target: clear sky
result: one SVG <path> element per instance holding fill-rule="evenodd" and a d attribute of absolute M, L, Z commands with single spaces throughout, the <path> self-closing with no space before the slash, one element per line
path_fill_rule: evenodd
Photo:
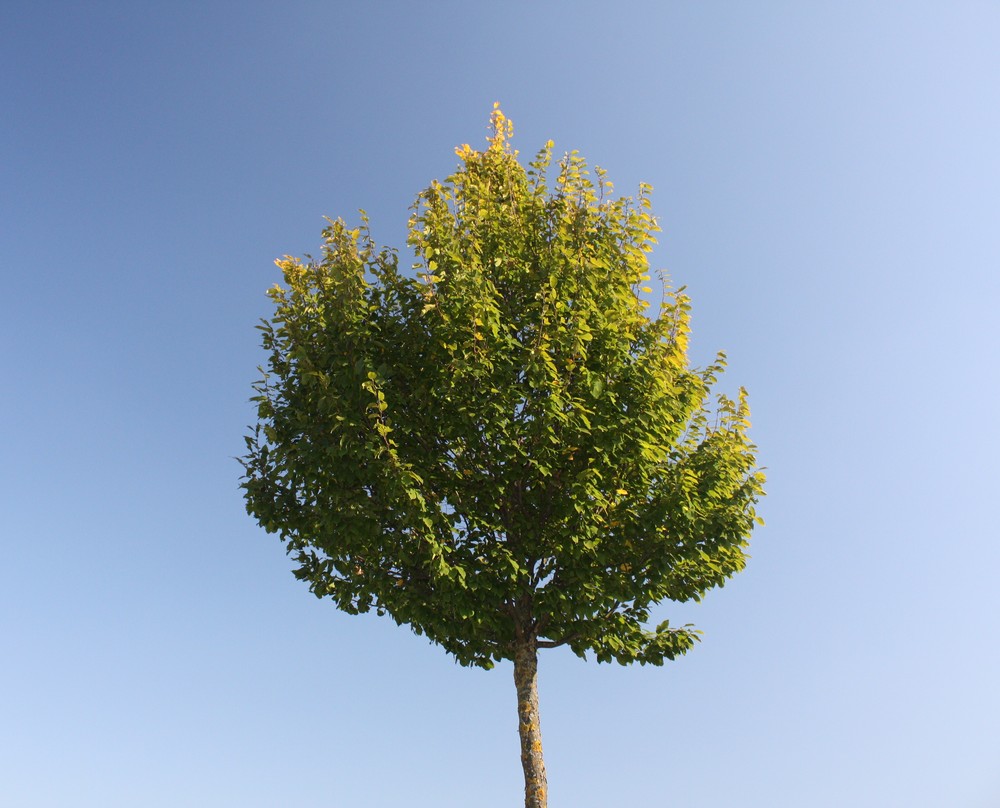
<path fill-rule="evenodd" d="M 693 295 L 695 361 L 728 351 L 727 389 L 749 387 L 757 441 L 770 480 L 749 568 L 698 606 L 663 607 L 662 616 L 699 624 L 705 639 L 688 657 L 662 668 L 602 666 L 553 650 L 540 657 L 542 723 L 553 808 L 664 806 L 711 808 L 989 808 L 1000 805 L 1000 609 L 997 472 L 1000 329 L 1000 6 L 991 2 L 281 2 L 8 2 L 0 13 L 0 254 L 6 305 L 0 328 L 5 383 L 0 402 L 0 804 L 17 808 L 372 806 L 509 808 L 522 800 L 512 670 L 470 671 L 388 619 L 346 617 L 294 580 L 281 545 L 246 516 L 237 484 L 256 366 L 264 360 L 253 325 L 270 310 L 263 291 L 278 278 L 274 257 L 317 251 L 324 217 L 370 212 L 375 238 L 403 248 L 407 210 L 418 190 L 456 167 L 455 144 L 484 144 L 493 101 L 513 119 L 524 156 L 550 139 L 606 168 L 621 193 L 651 182 L 664 236 L 652 260 Z"/>

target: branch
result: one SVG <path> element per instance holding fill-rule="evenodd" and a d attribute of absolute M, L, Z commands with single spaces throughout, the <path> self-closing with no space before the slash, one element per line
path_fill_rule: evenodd
<path fill-rule="evenodd" d="M 561 646 L 574 641 L 583 637 L 584 631 L 575 631 L 565 635 L 560 640 L 542 640 L 538 641 L 538 648 L 553 648 Z M 616 613 L 620 609 L 623 604 L 621 601 L 616 601 L 612 607 L 608 609 L 605 613 L 596 618 L 592 618 L 586 622 L 591 623 L 595 620 L 601 621 L 606 620 Z M 538 628 L 539 634 L 543 632 L 548 620 L 544 619 L 539 622 Z"/>

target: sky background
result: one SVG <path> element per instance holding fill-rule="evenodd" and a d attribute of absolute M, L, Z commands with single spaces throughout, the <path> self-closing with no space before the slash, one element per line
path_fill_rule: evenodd
<path fill-rule="evenodd" d="M 345 616 L 294 580 L 280 542 L 247 517 L 237 484 L 256 368 L 264 359 L 254 325 L 270 311 L 264 290 L 278 279 L 274 257 L 318 251 L 323 218 L 369 212 L 376 240 L 403 248 L 408 207 L 419 190 L 456 167 L 456 144 L 483 145 L 494 100 L 515 123 L 515 146 L 528 158 L 549 138 L 606 168 L 622 194 L 648 181 L 664 232 L 651 263 L 691 290 L 695 363 L 723 348 L 731 361 L 722 389 L 747 385 L 768 489 L 748 569 L 697 606 L 664 606 L 659 616 L 697 623 L 705 639 L 690 655 L 662 668 L 601 666 L 556 649 L 540 656 L 542 726 L 553 808 L 648 805 L 711 808 L 991 808 L 1000 804 L 1000 545 L 997 528 L 1000 175 L 1000 6 L 991 2 L 424 2 L 7 2 L 0 11 L 0 260 L 6 306 L 0 329 L 5 383 L 0 415 L 0 805 L 48 807 L 516 806 L 523 799 L 511 667 L 470 670 L 386 618 Z"/>

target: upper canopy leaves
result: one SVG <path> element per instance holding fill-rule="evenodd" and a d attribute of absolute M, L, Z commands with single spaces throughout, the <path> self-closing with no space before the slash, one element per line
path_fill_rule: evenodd
<path fill-rule="evenodd" d="M 707 409 L 710 387 L 724 359 L 699 372 L 688 366 L 689 302 L 681 290 L 666 292 L 655 320 L 647 316 L 648 253 L 658 230 L 644 185 L 636 199 L 612 198 L 603 170 L 592 181 L 585 162 L 573 152 L 559 162 L 550 188 L 551 141 L 524 170 L 508 143 L 511 125 L 497 108 L 487 150 L 459 147 L 460 169 L 419 194 L 409 223 L 416 279 L 399 271 L 395 252 L 374 246 L 366 228 L 331 221 L 319 260 L 282 259 L 284 285 L 270 290 L 277 314 L 261 326 L 270 361 L 258 390 L 259 424 L 247 441 L 244 486 L 249 512 L 284 540 L 299 565 L 295 574 L 350 613 L 376 608 L 444 646 L 463 664 L 489 665 L 511 655 L 517 641 L 595 651 L 598 659 L 660 663 L 690 648 L 696 633 L 663 625 L 651 632 L 644 627 L 653 603 L 696 598 L 741 569 L 764 477 L 755 468 L 745 393 Z"/>

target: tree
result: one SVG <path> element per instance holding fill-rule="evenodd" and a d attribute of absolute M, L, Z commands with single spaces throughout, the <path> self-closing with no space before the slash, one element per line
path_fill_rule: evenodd
<path fill-rule="evenodd" d="M 408 225 L 416 273 L 401 272 L 395 251 L 374 246 L 364 213 L 359 228 L 331 220 L 320 259 L 279 259 L 285 283 L 269 290 L 277 312 L 260 326 L 269 361 L 256 388 L 259 422 L 248 437 L 242 483 L 249 511 L 267 531 L 278 533 L 312 592 L 352 614 L 377 610 L 440 645 L 462 664 L 490 668 L 497 660 L 513 661 L 527 807 L 547 805 L 536 686 L 537 650 L 565 646 L 581 657 L 659 665 L 688 651 L 700 634 L 689 625 L 646 627 L 654 604 L 697 599 L 741 569 L 763 482 L 747 432 L 749 412 L 745 392 L 709 407 L 710 387 L 724 366 L 724 355 L 702 371 L 688 364 L 689 299 L 666 285 L 656 318 L 647 317 L 648 258 L 657 228 L 645 184 L 636 199 L 612 198 L 605 172 L 595 168 L 596 183 L 575 151 L 560 160 L 550 188 L 551 140 L 525 170 L 509 143 L 512 125 L 496 107 L 486 151 L 460 146 L 458 171 L 419 194 Z"/>

